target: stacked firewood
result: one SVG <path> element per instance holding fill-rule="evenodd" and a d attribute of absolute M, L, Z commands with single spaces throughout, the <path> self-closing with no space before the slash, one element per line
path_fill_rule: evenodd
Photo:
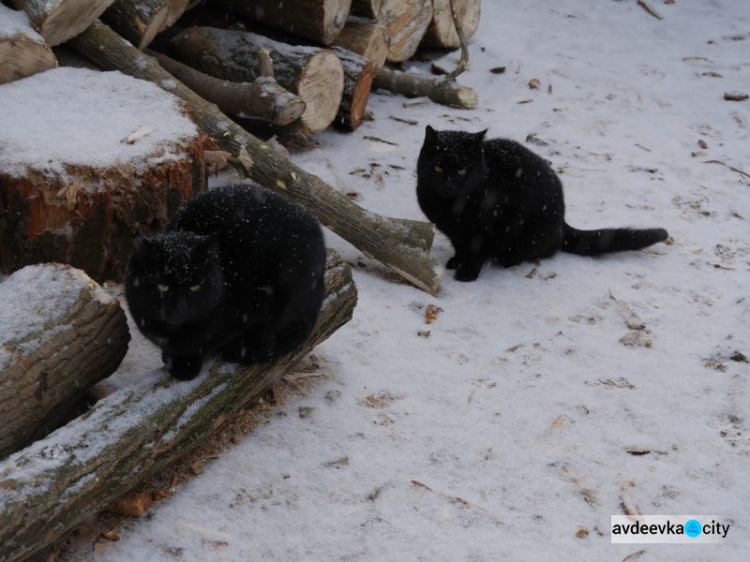
<path fill-rule="evenodd" d="M 321 131 L 334 124 L 351 131 L 362 122 L 372 85 L 407 95 L 426 95 L 439 102 L 466 108 L 476 104 L 476 95 L 462 95 L 434 96 L 431 90 L 441 83 L 435 79 L 426 80 L 389 71 L 384 65 L 396 65 L 414 56 L 420 46 L 452 50 L 461 46 L 456 21 L 467 39 L 472 36 L 479 22 L 480 0 L 218 0 L 209 0 L 190 12 L 190 0 L 8 0 L 26 14 L 0 6 L 0 84 L 57 66 L 51 48 L 76 37 L 101 16 L 101 20 L 140 50 L 157 57 L 161 65 L 204 98 L 218 105 L 227 115 L 270 122 L 274 128 L 307 132 Z"/>

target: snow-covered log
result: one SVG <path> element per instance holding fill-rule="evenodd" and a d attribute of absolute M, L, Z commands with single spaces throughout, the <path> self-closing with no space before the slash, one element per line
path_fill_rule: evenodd
<path fill-rule="evenodd" d="M 375 65 L 367 59 L 351 51 L 335 46 L 333 50 L 341 61 L 344 71 L 344 89 L 341 103 L 335 123 L 347 130 L 353 131 L 361 124 L 367 104 L 375 71 Z"/>
<path fill-rule="evenodd" d="M 471 109 L 477 106 L 478 97 L 475 91 L 470 87 L 462 86 L 454 81 L 437 78 L 431 76 L 406 73 L 383 68 L 376 75 L 371 86 L 375 89 L 384 89 L 408 97 L 417 97 L 426 96 L 436 103 L 463 109 Z"/>
<path fill-rule="evenodd" d="M 33 27 L 39 32 L 49 46 L 55 46 L 65 42 L 81 33 L 92 23 L 112 4 L 113 0 L 11 0 L 11 3 L 28 14 Z"/>
<path fill-rule="evenodd" d="M 191 0 L 117 0 L 103 13 L 102 19 L 132 43 L 140 49 L 146 48 L 152 41 L 157 34 L 173 25 L 188 8 Z"/>
<path fill-rule="evenodd" d="M 30 25 L 28 15 L 24 12 L 14 10 L 0 4 L 0 84 L 20 79 L 57 66 L 57 61 L 52 51 L 45 43 L 43 39 Z"/>
<path fill-rule="evenodd" d="M 280 85 L 294 93 L 305 103 L 306 108 L 299 121 L 301 128 L 309 133 L 326 129 L 335 119 L 341 102 L 344 85 L 344 71 L 341 63 L 332 51 L 313 47 L 294 47 L 250 32 L 224 30 L 210 27 L 192 27 L 176 35 L 170 42 L 170 51 L 177 57 L 197 69 L 215 77 L 238 82 L 250 82 L 262 75 L 258 53 L 267 50 L 273 63 L 274 76 Z"/>
<path fill-rule="evenodd" d="M 163 67 L 179 80 L 208 101 L 216 104 L 225 114 L 268 121 L 277 126 L 290 125 L 301 117 L 306 107 L 301 99 L 279 85 L 275 78 L 268 76 L 261 76 L 251 82 L 234 82 L 218 79 L 203 73 L 172 59 L 164 54 L 148 51 L 148 54 L 155 57 Z"/>
<path fill-rule="evenodd" d="M 228 0 L 229 5 L 236 13 L 248 16 L 270 26 L 292 34 L 314 40 L 325 45 L 330 45 L 336 38 L 344 27 L 351 8 L 352 0 L 253 0 L 249 2 L 245 0 Z"/>
<path fill-rule="evenodd" d="M 352 0 L 351 12 L 353 15 L 372 19 L 377 17 L 379 14 L 383 0 Z"/>
<path fill-rule="evenodd" d="M 153 85 L 118 73 L 72 68 L 58 68 L 0 87 L 3 110 L 0 118 L 3 148 L 0 152 L 0 264 L 6 273 L 34 263 L 53 261 L 72 264 L 99 281 L 120 278 L 135 235 L 163 227 L 181 205 L 205 187 L 203 156 L 203 137 L 183 111 L 180 101 Z"/>
<path fill-rule="evenodd" d="M 474 34 L 478 26 L 480 18 L 480 0 L 432 0 L 434 8 L 433 18 L 423 39 L 422 46 L 449 49 L 456 49 L 460 47 L 460 40 L 454 22 L 452 11 L 453 6 L 459 19 L 459 23 L 467 40 Z"/>
<path fill-rule="evenodd" d="M 208 361 L 196 380 L 185 382 L 172 379 L 162 370 L 151 372 L 131 387 L 121 389 L 101 400 L 85 415 L 72 421 L 52 434 L 0 462 L 0 561 L 15 562 L 37 553 L 98 512 L 147 477 L 188 452 L 221 426 L 228 416 L 273 386 L 290 367 L 350 319 L 357 300 L 357 292 L 348 266 L 335 254 L 331 253 L 328 258 L 325 282 L 327 295 L 313 333 L 301 350 L 274 363 L 248 366 Z"/>
<path fill-rule="evenodd" d="M 178 81 L 162 68 L 155 59 L 140 52 L 101 22 L 97 22 L 71 43 L 74 48 L 104 68 L 115 69 L 159 85 L 182 99 L 198 125 L 217 142 L 222 149 L 232 154 L 242 163 L 248 176 L 263 186 L 280 192 L 302 204 L 324 224 L 366 254 L 378 260 L 418 287 L 432 294 L 437 292 L 444 270 L 428 256 L 435 230 L 433 224 L 387 218 L 365 210 L 332 188 L 321 179 L 298 167 L 285 156 L 272 149 L 270 144 L 261 141 L 230 120 L 214 105 L 209 103 Z"/>
<path fill-rule="evenodd" d="M 334 43 L 335 45 L 356 53 L 368 59 L 373 64 L 376 71 L 383 67 L 387 59 L 389 50 L 390 40 L 386 27 L 377 23 L 359 18 L 353 17 L 347 21 L 346 25 Z"/>
<path fill-rule="evenodd" d="M 81 270 L 58 264 L 27 266 L 0 283 L 0 421 L 0 459 L 59 427 L 80 404 L 88 389 L 115 371 L 125 354 L 130 337 L 125 316 L 117 300 L 107 294 Z"/>
<path fill-rule="evenodd" d="M 402 62 L 412 57 L 416 52 L 433 18 L 433 0 L 383 0 L 380 12 L 377 21 L 387 28 L 390 38 L 390 44 L 388 60 L 392 62 Z"/>

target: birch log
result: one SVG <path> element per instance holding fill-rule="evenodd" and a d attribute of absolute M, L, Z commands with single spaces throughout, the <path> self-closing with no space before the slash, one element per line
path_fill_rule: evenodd
<path fill-rule="evenodd" d="M 65 42 L 81 33 L 86 29 L 112 4 L 113 0 L 59 0 L 55 1 L 43 0 L 11 0 L 12 4 L 27 13 L 33 26 L 41 35 L 49 46 L 55 46 Z"/>
<path fill-rule="evenodd" d="M 71 43 L 77 50 L 104 68 L 115 69 L 159 85 L 185 101 L 197 124 L 225 150 L 244 162 L 247 174 L 259 184 L 283 193 L 302 204 L 325 225 L 366 254 L 378 260 L 418 287 L 432 294 L 437 292 L 444 270 L 428 255 L 434 233 L 434 225 L 419 222 L 415 229 L 414 222 L 388 218 L 367 211 L 336 191 L 318 177 L 305 171 L 230 120 L 215 106 L 207 102 L 172 77 L 152 58 L 145 55 L 121 38 L 105 25 L 98 22 Z"/>
<path fill-rule="evenodd" d="M 58 264 L 28 266 L 8 277 L 0 286 L 0 420 L 0 459 L 57 428 L 80 403 L 89 388 L 115 371 L 125 354 L 130 337 L 125 316 L 117 300 L 107 294 L 81 270 Z"/>
<path fill-rule="evenodd" d="M 335 119 L 341 102 L 344 85 L 344 71 L 340 61 L 330 50 L 313 47 L 295 47 L 249 32 L 224 30 L 210 27 L 192 27 L 176 35 L 170 42 L 170 50 L 175 56 L 198 70 L 222 79 L 240 82 L 250 82 L 262 75 L 259 53 L 267 50 L 273 63 L 274 76 L 278 83 L 298 96 L 305 103 L 305 109 L 299 121 L 304 132 L 314 132 L 325 130 Z"/>
<path fill-rule="evenodd" d="M 344 27 L 350 11 L 352 0 L 245 0 L 228 0 L 229 5 L 236 13 L 250 17 L 270 26 L 284 31 L 291 34 L 307 38 L 329 46 L 336 38 Z"/>
<path fill-rule="evenodd" d="M 102 19 L 141 50 L 149 45 L 157 34 L 173 25 L 188 8 L 190 0 L 117 0 L 103 13 Z"/>
<path fill-rule="evenodd" d="M 471 87 L 462 86 L 456 82 L 430 76 L 402 72 L 383 68 L 378 72 L 373 81 L 373 88 L 387 90 L 408 97 L 417 97 L 426 96 L 436 103 L 463 109 L 473 109 L 478 103 L 478 97 L 475 91 Z"/>
<path fill-rule="evenodd" d="M 432 20 L 433 14 L 433 0 L 383 0 L 379 16 L 377 21 L 386 27 L 390 37 L 390 46 L 388 60 L 392 62 L 402 62 L 412 57 L 416 52 Z"/>
<path fill-rule="evenodd" d="M 344 70 L 344 87 L 342 100 L 335 123 L 339 126 L 349 131 L 353 131 L 361 124 L 370 93 L 375 70 L 375 65 L 362 56 L 342 48 L 334 47 L 333 50 L 341 62 Z"/>
<path fill-rule="evenodd" d="M 359 18 L 352 17 L 348 20 L 346 25 L 334 43 L 334 45 L 356 53 L 368 59 L 374 66 L 376 72 L 383 67 L 388 57 L 390 42 L 390 38 L 385 26 Z"/>
<path fill-rule="evenodd" d="M 184 382 L 172 379 L 162 370 L 149 373 L 131 387 L 119 390 L 99 401 L 88 414 L 72 421 L 48 437 L 0 462 L 0 561 L 13 562 L 30 557 L 62 537 L 76 526 L 94 515 L 143 480 L 194 448 L 220 427 L 228 416 L 273 386 L 290 367 L 349 320 L 356 304 L 357 294 L 348 266 L 333 253 L 328 260 L 325 282 L 327 295 L 313 333 L 301 350 L 274 363 L 244 366 L 216 361 L 206 363 L 196 380 Z"/>
<path fill-rule="evenodd" d="M 451 9 L 453 4 L 465 37 L 467 40 L 474 35 L 480 20 L 480 0 L 432 0 L 434 8 L 433 18 L 423 39 L 422 46 L 448 49 L 456 49 L 460 47 L 460 41 L 455 26 Z"/>
<path fill-rule="evenodd" d="M 57 66 L 57 60 L 51 49 L 45 43 L 42 37 L 31 26 L 26 12 L 13 10 L 0 3 L 0 84 L 20 79 Z"/>

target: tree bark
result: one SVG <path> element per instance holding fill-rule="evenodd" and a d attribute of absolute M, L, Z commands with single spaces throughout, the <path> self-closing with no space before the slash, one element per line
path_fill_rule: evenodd
<path fill-rule="evenodd" d="M 389 62 L 402 62 L 412 57 L 416 52 L 428 28 L 433 16 L 433 9 L 432 0 L 384 0 L 377 20 L 387 28 L 390 38 L 390 46 L 388 58 Z"/>
<path fill-rule="evenodd" d="M 319 178 L 303 170 L 265 143 L 248 133 L 221 113 L 216 106 L 207 102 L 176 80 L 158 65 L 158 61 L 143 54 L 125 42 L 104 24 L 97 22 L 71 43 L 75 48 L 101 66 L 154 82 L 185 101 L 197 124 L 225 150 L 244 162 L 248 176 L 261 185 L 278 191 L 299 202 L 318 218 L 322 224 L 341 236 L 363 252 L 386 265 L 415 285 L 431 294 L 436 294 L 444 271 L 435 261 L 429 258 L 425 243 L 424 228 L 417 231 L 405 221 L 394 220 L 366 211 L 333 189 Z M 427 228 L 434 236 L 434 226 L 428 224 Z"/>
<path fill-rule="evenodd" d="M 350 12 L 352 0 L 285 0 L 281 2 L 277 0 L 254 0 L 250 3 L 246 0 L 228 0 L 231 7 L 236 13 L 250 17 L 270 26 L 292 34 L 307 38 L 326 45 L 331 45 L 343 28 Z"/>
<path fill-rule="evenodd" d="M 51 432 L 69 417 L 89 388 L 114 372 L 125 355 L 130 337 L 125 316 L 117 300 L 107 294 L 81 270 L 58 264 L 27 266 L 9 277 L 0 286 L 0 414 L 0 459 Z"/>
<path fill-rule="evenodd" d="M 305 109 L 305 104 L 301 99 L 279 85 L 273 77 L 262 76 L 251 82 L 234 82 L 218 79 L 203 73 L 172 59 L 164 54 L 148 51 L 149 55 L 154 56 L 165 69 L 199 95 L 209 101 L 216 104 L 226 114 L 268 121 L 277 126 L 290 125 L 301 117 Z"/>
<path fill-rule="evenodd" d="M 352 0 L 352 4 L 351 11 L 352 15 L 373 19 L 378 18 L 383 0 Z"/>
<path fill-rule="evenodd" d="M 334 43 L 334 45 L 356 53 L 368 59 L 374 66 L 376 72 L 383 67 L 387 59 L 389 51 L 390 39 L 386 28 L 382 25 L 358 18 L 349 18 L 346 25 Z"/>
<path fill-rule="evenodd" d="M 362 122 L 370 93 L 375 70 L 375 65 L 360 55 L 339 47 L 334 47 L 333 50 L 340 60 L 344 70 L 344 87 L 342 99 L 335 122 L 339 126 L 349 131 L 355 130 Z"/>
<path fill-rule="evenodd" d="M 57 60 L 51 49 L 46 45 L 42 37 L 34 31 L 25 12 L 19 12 L 6 7 L 0 3 L 0 84 L 17 80 L 57 66 Z"/>
<path fill-rule="evenodd" d="M 75 97 L 81 90 L 64 86 L 73 83 L 84 84 L 99 111 L 136 106 L 125 94 L 124 82 L 134 82 L 136 95 L 145 95 L 143 83 L 129 78 L 117 82 L 121 95 L 110 90 L 111 78 L 88 70 L 59 68 L 3 87 L 14 91 L 6 91 L 3 110 L 13 113 L 15 122 L 36 120 L 29 98 L 36 95 L 35 102 L 62 109 L 44 124 L 52 135 L 66 135 L 73 146 L 80 145 L 88 155 L 91 136 L 102 143 L 100 153 L 110 155 L 111 161 L 92 164 L 87 155 L 79 160 L 77 153 L 59 151 L 55 145 L 37 149 L 30 159 L 26 159 L 28 139 L 21 130 L 18 137 L 6 135 L 4 150 L 0 151 L 0 267 L 6 274 L 29 264 L 52 261 L 70 264 L 81 269 L 98 281 L 121 278 L 135 236 L 163 227 L 182 205 L 205 187 L 205 170 L 203 162 L 203 137 L 185 115 L 181 121 L 184 131 L 194 131 L 155 145 L 151 151 L 141 152 L 139 147 L 148 142 L 149 129 L 122 129 L 122 138 L 99 137 L 100 115 L 88 114 L 91 104 L 71 104 L 56 91 L 44 86 L 49 83 L 69 93 L 64 97 Z M 170 126 L 161 124 L 162 115 L 154 115 L 150 105 L 144 104 L 134 111 L 145 127 L 160 122 L 160 133 Z M 164 98 L 163 92 L 149 85 L 148 89 Z M 175 99 L 175 114 L 180 110 Z M 17 154 L 25 159 L 15 160 Z"/>
<path fill-rule="evenodd" d="M 56 46 L 78 35 L 86 29 L 111 5 L 114 0 L 60 0 L 53 2 L 46 0 L 10 0 L 16 7 L 23 10 L 29 15 L 32 25 L 41 35 L 49 46 Z"/>
<path fill-rule="evenodd" d="M 268 51 L 273 62 L 274 76 L 280 85 L 297 95 L 305 104 L 306 108 L 299 121 L 304 132 L 317 132 L 326 129 L 335 119 L 341 102 L 344 85 L 344 70 L 338 58 L 329 50 L 312 47 L 294 47 L 248 32 L 224 30 L 206 27 L 193 27 L 175 36 L 170 43 L 170 52 L 200 71 L 227 80 L 243 82 L 256 80 L 261 74 L 259 52 Z"/>
<path fill-rule="evenodd" d="M 157 34 L 173 25 L 188 8 L 190 0 L 116 0 L 102 15 L 102 19 L 137 47 L 142 50 L 149 45 Z"/>
<path fill-rule="evenodd" d="M 436 103 L 463 109 L 473 109 L 478 103 L 478 96 L 472 88 L 460 85 L 453 81 L 448 81 L 430 76 L 406 73 L 383 68 L 375 77 L 373 81 L 373 88 L 387 90 L 408 97 L 417 97 L 426 96 Z"/>
<path fill-rule="evenodd" d="M 460 40 L 456 30 L 451 9 L 451 4 L 455 6 L 457 16 L 466 39 L 472 37 L 478 26 L 480 18 L 480 0 L 433 0 L 434 12 L 433 18 L 424 37 L 422 45 L 428 47 L 433 47 L 445 49 L 456 49 L 460 47 Z"/>
<path fill-rule="evenodd" d="M 227 416 L 257 397 L 278 382 L 288 369 L 351 318 L 357 297 L 350 270 L 336 254 L 330 254 L 328 261 L 325 281 L 327 294 L 313 334 L 301 350 L 274 363 L 245 366 L 217 361 L 205 365 L 202 374 L 193 381 L 183 382 L 169 378 L 163 370 L 154 371 L 132 386 L 115 392 L 98 402 L 91 411 L 44 439 L 0 462 L 0 560 L 13 562 L 35 554 L 108 505 L 144 479 L 191 450 L 222 425 Z"/>

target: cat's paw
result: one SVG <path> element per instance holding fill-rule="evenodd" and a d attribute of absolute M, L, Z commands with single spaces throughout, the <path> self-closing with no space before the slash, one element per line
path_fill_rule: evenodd
<path fill-rule="evenodd" d="M 470 282 L 475 280 L 478 278 L 480 270 L 474 268 L 470 266 L 459 266 L 456 271 L 454 276 L 457 281 L 464 282 Z"/>
<path fill-rule="evenodd" d="M 163 356 L 164 363 L 170 375 L 179 380 L 192 380 L 200 373 L 202 365 L 202 357 L 198 356 L 182 357 L 175 357 Z"/>
<path fill-rule="evenodd" d="M 446 266 L 445 266 L 447 270 L 452 270 L 457 269 L 459 265 L 459 261 L 457 257 L 458 256 L 453 256 L 447 261 Z"/>

